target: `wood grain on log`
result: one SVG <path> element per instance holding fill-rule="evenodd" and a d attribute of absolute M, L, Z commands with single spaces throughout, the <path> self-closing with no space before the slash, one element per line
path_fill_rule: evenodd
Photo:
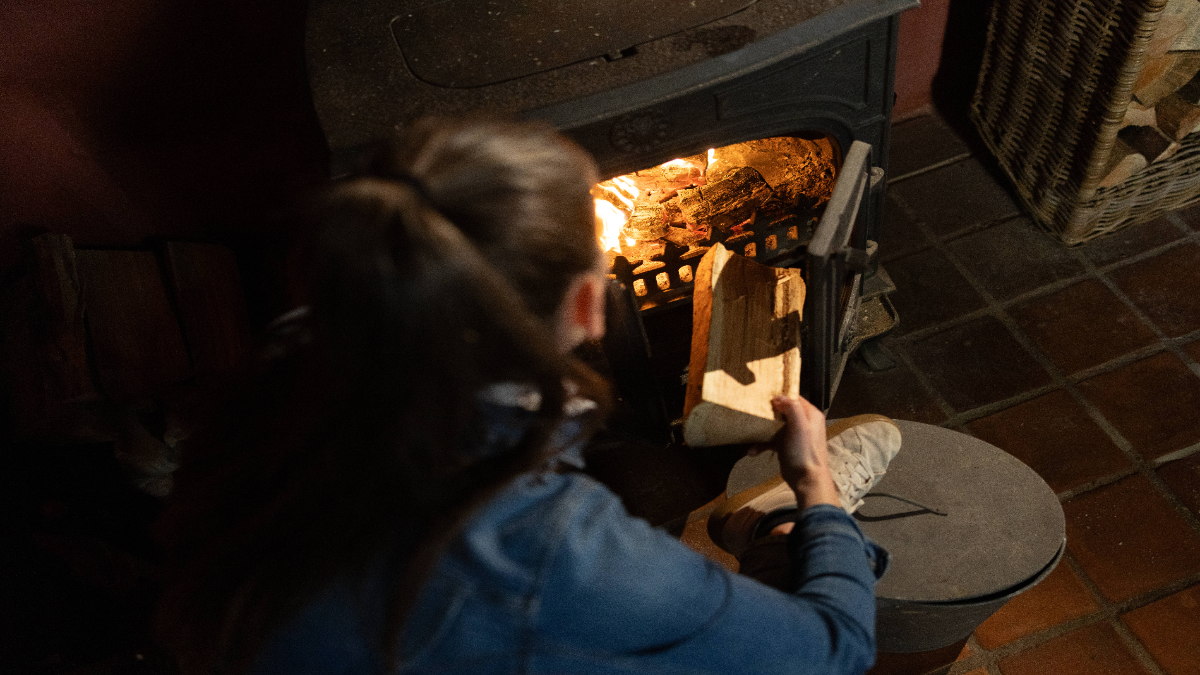
<path fill-rule="evenodd" d="M 695 276 L 692 347 L 684 412 L 684 437 L 687 444 L 693 447 L 767 441 L 783 426 L 770 404 L 776 394 L 798 395 L 800 368 L 799 336 L 805 289 L 800 270 L 767 267 L 737 255 L 716 243 L 702 259 Z"/>
<path fill-rule="evenodd" d="M 725 231 L 745 221 L 772 196 L 773 191 L 757 170 L 747 167 L 741 167 L 730 173 L 724 179 L 693 190 L 680 190 L 678 198 L 680 207 L 689 222 L 706 227 L 711 231 Z"/>
<path fill-rule="evenodd" d="M 101 387 L 114 400 L 136 404 L 148 399 L 169 385 L 182 381 L 192 374 L 186 349 L 160 273 L 156 256 L 151 252 L 82 250 L 75 253 L 86 305 L 86 318 Z"/>
<path fill-rule="evenodd" d="M 1173 94 L 1160 101 L 1156 108 L 1159 127 L 1162 132 L 1174 140 L 1180 141 L 1197 129 L 1200 124 L 1200 106 L 1189 103 L 1183 97 Z"/>
<path fill-rule="evenodd" d="M 1163 99 L 1193 79 L 1200 71 L 1200 53 L 1190 52 L 1171 52 L 1147 59 L 1134 87 L 1134 98 L 1145 107 L 1154 107 Z"/>
<path fill-rule="evenodd" d="M 1102 188 L 1111 188 L 1121 183 L 1148 166 L 1148 162 L 1146 158 L 1131 147 L 1119 137 L 1115 141 L 1105 172 L 1105 176 L 1098 185 Z"/>
<path fill-rule="evenodd" d="M 1122 123 L 1122 128 L 1130 126 L 1156 126 L 1156 113 L 1154 108 L 1145 106 L 1134 100 L 1130 104 L 1125 113 Z"/>
<path fill-rule="evenodd" d="M 1176 43 L 1186 42 L 1194 31 L 1196 23 L 1200 20 L 1200 4 L 1195 0 L 1167 0 L 1166 5 L 1161 12 L 1146 50 L 1146 58 L 1153 58 L 1179 48 Z"/>

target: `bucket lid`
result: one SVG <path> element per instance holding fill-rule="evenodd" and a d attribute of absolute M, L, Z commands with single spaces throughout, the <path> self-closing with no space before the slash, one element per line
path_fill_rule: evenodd
<path fill-rule="evenodd" d="M 1033 470 L 1009 454 L 981 440 L 959 432 L 925 424 L 897 420 L 903 437 L 901 449 L 880 481 L 864 499 L 864 504 L 854 515 L 862 530 L 891 553 L 891 566 L 876 587 L 876 597 L 919 602 L 963 602 L 1023 586 L 1053 559 L 1065 540 L 1065 522 L 1061 505 L 1052 490 Z M 918 503 L 919 507 L 896 498 Z"/>
<path fill-rule="evenodd" d="M 1065 519 L 1056 495 L 1034 471 L 1014 457 L 988 443 L 959 432 L 920 423 L 896 420 L 902 435 L 902 448 L 854 516 L 864 533 L 890 552 L 890 566 L 876 587 L 876 598 L 915 603 L 964 603 L 1002 595 L 1025 586 L 1054 559 L 1065 541 Z M 738 461 L 727 482 L 728 497 L 779 473 L 776 453 L 764 453 Z"/>

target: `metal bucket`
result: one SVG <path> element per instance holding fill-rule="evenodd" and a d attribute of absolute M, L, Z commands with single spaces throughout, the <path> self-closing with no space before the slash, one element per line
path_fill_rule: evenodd
<path fill-rule="evenodd" d="M 1011 599 L 1040 582 L 1057 566 L 1065 550 L 1065 542 L 1050 563 L 1034 577 L 1018 587 L 994 597 L 985 597 L 974 600 L 941 603 L 931 602 L 927 603 L 877 598 L 876 642 L 878 651 L 896 653 L 919 652 L 941 648 L 969 637 L 976 628 Z"/>
<path fill-rule="evenodd" d="M 1041 478 L 1024 464 L 996 447 L 962 433 L 919 423 L 899 421 L 903 442 L 901 450 L 854 516 L 865 533 L 891 553 L 890 568 L 876 587 L 878 651 L 900 653 L 924 651 L 945 647 L 965 638 L 1011 598 L 1037 584 L 1055 568 L 1065 549 L 1065 522 L 1059 500 Z"/>

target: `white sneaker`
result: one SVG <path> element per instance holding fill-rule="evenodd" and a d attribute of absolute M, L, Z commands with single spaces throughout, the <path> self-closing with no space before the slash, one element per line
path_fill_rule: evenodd
<path fill-rule="evenodd" d="M 838 489 L 842 508 L 851 514 L 863 505 L 862 497 L 867 494 L 884 474 L 890 462 L 900 450 L 902 441 L 900 430 L 892 420 L 882 415 L 869 414 L 851 417 L 834 423 L 827 428 L 829 463 L 834 482 Z"/>
<path fill-rule="evenodd" d="M 830 468 L 843 510 L 852 513 L 863 504 L 862 499 L 884 474 L 888 465 L 901 448 L 901 435 L 899 429 L 891 419 L 881 415 L 868 414 L 843 419 L 827 427 Z M 798 507 L 795 494 L 777 473 L 772 477 L 729 498 L 712 513 L 708 521 L 709 535 L 716 544 L 736 557 L 749 548 L 754 541 L 768 533 L 759 531 L 764 524 L 764 517 Z"/>

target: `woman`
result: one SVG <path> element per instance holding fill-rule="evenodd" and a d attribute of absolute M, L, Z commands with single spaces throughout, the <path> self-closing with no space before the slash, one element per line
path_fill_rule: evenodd
<path fill-rule="evenodd" d="M 795 525 L 781 524 L 800 584 L 790 595 L 725 571 L 624 511 L 617 496 L 581 473 L 581 448 L 608 406 L 603 382 L 570 355 L 572 347 L 603 334 L 604 279 L 589 190 L 598 177 L 587 153 L 537 124 L 417 122 L 378 159 L 369 175 L 337 184 L 323 201 L 303 250 L 307 309 L 278 324 L 260 367 L 181 472 L 180 487 L 162 527 L 175 567 L 160 610 L 161 634 L 186 673 L 590 673 L 801 672 L 862 673 L 873 661 L 874 549 L 840 508 L 825 456 L 823 416 L 804 401 L 777 401 L 788 425 L 780 463 L 801 510 Z"/>

